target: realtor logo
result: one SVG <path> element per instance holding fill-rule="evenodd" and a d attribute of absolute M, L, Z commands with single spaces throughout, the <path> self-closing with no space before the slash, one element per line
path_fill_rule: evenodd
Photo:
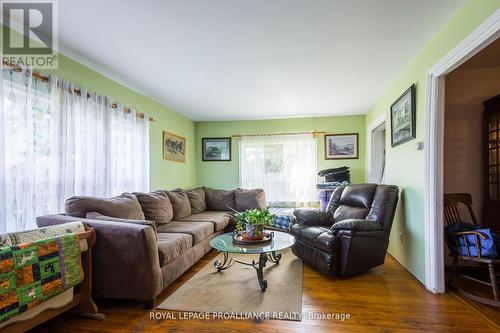
<path fill-rule="evenodd" d="M 57 68 L 57 33 L 55 1 L 1 1 L 2 17 L 3 24 L 2 31 L 2 63 L 7 63 L 24 67 L 51 69 Z"/>

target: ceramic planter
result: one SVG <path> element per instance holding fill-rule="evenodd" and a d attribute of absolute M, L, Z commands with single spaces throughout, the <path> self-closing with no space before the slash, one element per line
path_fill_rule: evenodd
<path fill-rule="evenodd" d="M 246 238 L 254 240 L 258 240 L 263 239 L 264 235 L 264 224 L 253 225 L 251 224 L 245 224 L 245 238 Z"/>

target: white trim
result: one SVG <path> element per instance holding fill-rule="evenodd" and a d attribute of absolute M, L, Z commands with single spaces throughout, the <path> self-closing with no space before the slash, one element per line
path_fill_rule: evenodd
<path fill-rule="evenodd" d="M 373 151 L 372 146 L 373 142 L 372 141 L 372 132 L 386 121 L 386 112 L 384 112 L 380 115 L 368 125 L 366 139 L 366 154 L 365 152 L 366 159 L 366 173 L 368 182 L 373 182 L 372 171 L 372 158 L 373 160 L 372 151 Z"/>
<path fill-rule="evenodd" d="M 425 267 L 425 285 L 428 290 L 434 293 L 445 293 L 445 287 L 444 281 L 443 234 L 442 200 L 443 192 L 443 145 L 444 123 L 445 76 L 476 54 L 500 36 L 500 9 L 495 12 L 427 72 L 427 84 L 425 122 L 425 140 L 427 148 L 425 152 L 425 178 L 424 211 Z"/>

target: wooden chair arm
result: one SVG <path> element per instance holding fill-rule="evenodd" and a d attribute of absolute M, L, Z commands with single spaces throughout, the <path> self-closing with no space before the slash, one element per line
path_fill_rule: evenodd
<path fill-rule="evenodd" d="M 467 236 L 472 234 L 475 238 L 475 246 L 477 253 L 477 257 L 480 258 L 482 257 L 481 254 L 480 237 L 484 240 L 488 238 L 488 236 L 484 233 L 473 230 L 471 231 L 466 231 L 449 233 L 449 235 L 454 236 L 458 252 L 459 252 L 462 257 L 471 257 L 471 253 L 469 248 L 470 244 Z M 462 239 L 467 250 L 467 254 L 462 253 L 462 251 L 459 242 L 459 238 L 463 238 Z"/>
<path fill-rule="evenodd" d="M 487 235 L 481 232 L 475 231 L 461 231 L 463 232 L 458 232 L 450 233 L 450 235 L 459 237 L 460 236 L 471 235 L 475 235 L 479 236 L 483 239 L 487 239 L 488 237 Z"/>
<path fill-rule="evenodd" d="M 87 239 L 87 243 L 89 248 L 94 246 L 96 239 L 96 233 L 94 228 L 90 227 L 86 224 L 84 224 L 85 228 L 85 232 L 81 233 L 78 234 L 78 236 L 79 240 L 86 239 Z"/>

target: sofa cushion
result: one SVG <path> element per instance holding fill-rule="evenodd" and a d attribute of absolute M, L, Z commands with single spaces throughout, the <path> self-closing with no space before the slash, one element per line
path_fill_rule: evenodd
<path fill-rule="evenodd" d="M 158 227 L 158 233 L 182 233 L 191 235 L 193 238 L 193 246 L 201 242 L 212 234 L 214 233 L 214 228 L 213 223 L 209 222 L 189 222 L 185 221 L 183 222 L 177 221 L 173 221 L 169 223 Z"/>
<path fill-rule="evenodd" d="M 266 202 L 265 193 L 263 189 L 243 189 L 239 188 L 235 190 L 235 207 L 237 211 L 244 211 L 248 209 L 262 209 L 266 208 Z"/>
<path fill-rule="evenodd" d="M 133 193 L 137 198 L 141 206 L 146 219 L 149 220 L 155 221 L 158 225 L 165 224 L 171 221 L 173 217 L 173 208 L 166 191 L 159 190 L 154 192 L 148 193 Z"/>
<path fill-rule="evenodd" d="M 215 231 L 219 231 L 224 229 L 229 223 L 230 217 L 226 212 L 212 211 L 204 211 L 206 212 L 191 215 L 180 220 L 180 221 L 197 222 L 210 222 L 214 224 Z"/>
<path fill-rule="evenodd" d="M 205 193 L 202 187 L 197 187 L 199 188 L 189 189 L 191 190 L 186 190 L 186 193 L 189 199 L 191 207 L 191 213 L 194 214 L 201 213 L 207 210 L 207 207 L 205 197 Z"/>
<path fill-rule="evenodd" d="M 227 211 L 228 207 L 236 210 L 235 201 L 235 191 L 224 190 L 214 189 L 206 187 L 203 187 L 205 193 L 205 197 L 208 210 L 217 211 Z"/>
<path fill-rule="evenodd" d="M 191 207 L 189 199 L 185 191 L 181 189 L 176 189 L 172 191 L 166 191 L 172 205 L 173 209 L 173 220 L 177 220 L 191 215 Z"/>
<path fill-rule="evenodd" d="M 66 200 L 65 209 L 66 214 L 70 216 L 84 218 L 88 212 L 97 212 L 107 216 L 126 219 L 143 220 L 145 219 L 140 203 L 134 195 L 130 193 L 123 193 L 122 195 L 111 198 L 102 198 L 83 196 L 75 196 Z"/>
<path fill-rule="evenodd" d="M 174 233 L 160 233 L 158 236 L 158 250 L 159 254 L 160 266 L 164 266 L 171 262 L 178 256 L 184 253 L 193 246 L 193 238 L 190 234 Z"/>

